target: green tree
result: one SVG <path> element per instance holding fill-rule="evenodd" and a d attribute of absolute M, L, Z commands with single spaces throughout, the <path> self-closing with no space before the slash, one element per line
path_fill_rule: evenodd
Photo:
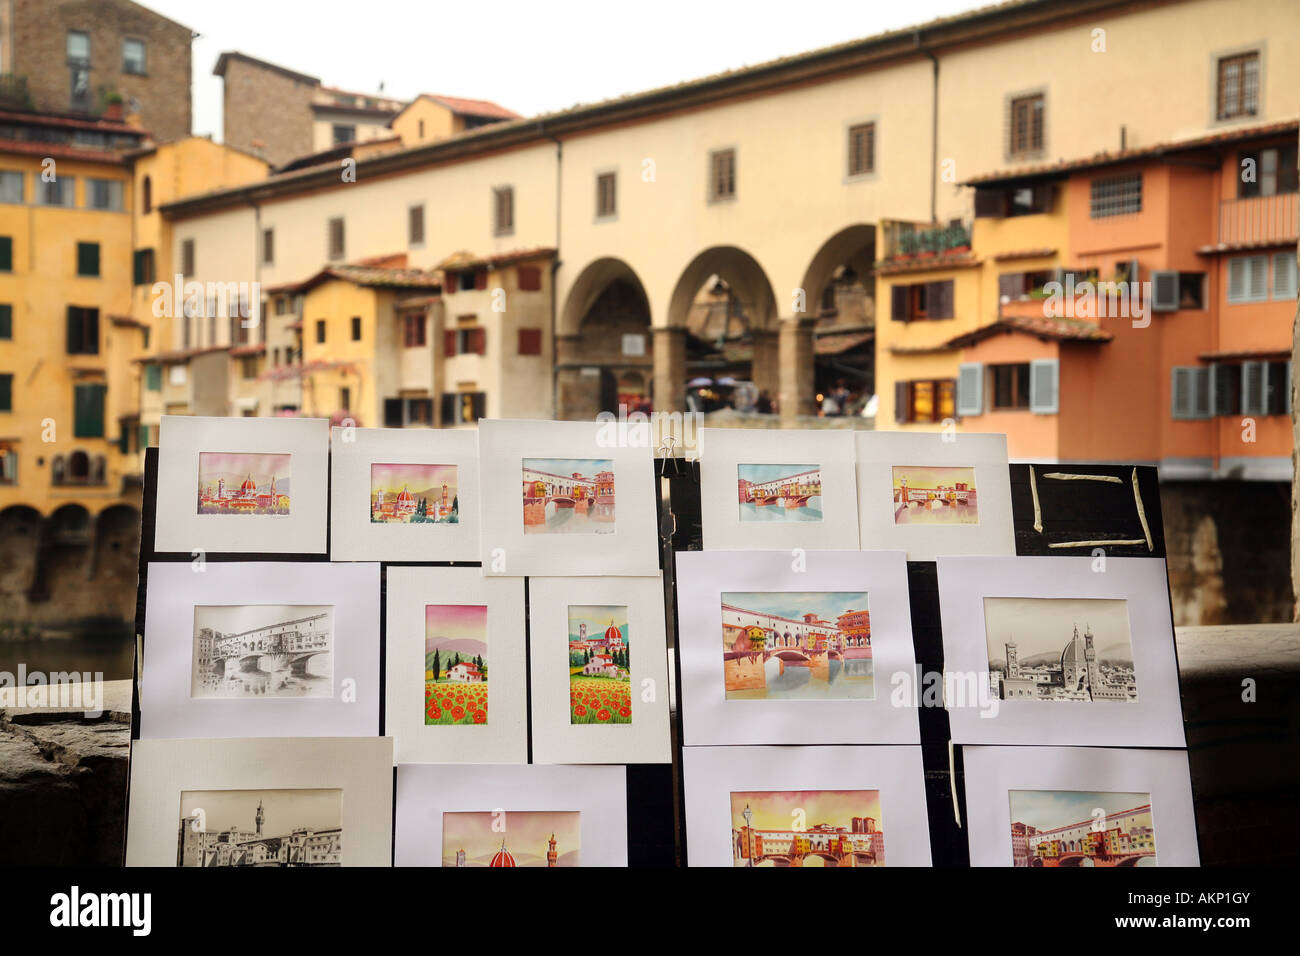
<path fill-rule="evenodd" d="M 435 681 L 440 678 L 440 660 L 439 651 L 435 649 L 432 668 Z"/>

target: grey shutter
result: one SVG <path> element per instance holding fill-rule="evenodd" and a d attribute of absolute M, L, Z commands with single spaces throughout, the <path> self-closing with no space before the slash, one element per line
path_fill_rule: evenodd
<path fill-rule="evenodd" d="M 898 321 L 906 321 L 910 318 L 908 311 L 909 287 L 905 284 L 895 284 L 891 289 L 891 320 Z"/>
<path fill-rule="evenodd" d="M 1251 301 L 1262 301 L 1268 297 L 1268 258 L 1264 256 L 1254 256 L 1249 259 L 1249 297 Z"/>
<path fill-rule="evenodd" d="M 1150 304 L 1152 311 L 1160 312 L 1177 311 L 1179 302 L 1178 294 L 1179 282 L 1179 272 L 1170 270 L 1156 270 L 1151 273 L 1152 291 L 1152 300 Z"/>
<path fill-rule="evenodd" d="M 983 382 L 983 365 L 976 363 L 962 363 L 959 367 L 959 373 L 957 383 L 957 415 L 962 416 L 976 416 L 982 414 Z"/>
<path fill-rule="evenodd" d="M 1205 367 L 1196 367 L 1191 369 L 1192 375 L 1192 415 L 1198 419 L 1205 419 L 1211 417 L 1211 407 L 1212 399 L 1210 369 Z"/>
<path fill-rule="evenodd" d="M 895 386 L 895 423 L 905 423 L 909 421 L 909 383 L 905 381 L 896 381 Z"/>
<path fill-rule="evenodd" d="M 1043 359 L 1030 361 L 1030 408 L 1032 412 L 1040 414 L 1056 414 L 1059 410 L 1059 359 Z"/>
<path fill-rule="evenodd" d="M 1171 411 L 1173 420 L 1187 420 L 1192 418 L 1192 392 L 1190 372 L 1191 368 L 1174 366 L 1171 371 Z"/>
<path fill-rule="evenodd" d="M 1215 416 L 1231 416 L 1237 414 L 1240 406 L 1240 367 L 1234 365 L 1215 363 L 1209 367 L 1209 387 L 1211 398 L 1210 415 Z"/>
<path fill-rule="evenodd" d="M 944 319 L 953 318 L 954 297 L 953 292 L 953 279 L 929 283 L 927 290 L 927 316 L 931 319 Z"/>
<path fill-rule="evenodd" d="M 999 299 L 1007 298 L 1013 300 L 1018 299 L 1024 290 L 1024 273 L 1005 273 L 998 276 L 998 291 Z"/>
<path fill-rule="evenodd" d="M 1268 363 L 1260 361 L 1242 362 L 1242 392 L 1241 413 L 1247 416 L 1266 415 L 1266 405 L 1268 374 Z"/>
<path fill-rule="evenodd" d="M 1242 300 L 1246 297 L 1245 292 L 1246 258 L 1239 257 L 1228 260 L 1228 286 L 1227 297 L 1229 302 L 1237 302 Z"/>

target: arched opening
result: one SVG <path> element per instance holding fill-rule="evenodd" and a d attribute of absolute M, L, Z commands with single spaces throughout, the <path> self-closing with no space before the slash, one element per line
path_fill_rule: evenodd
<path fill-rule="evenodd" d="M 876 227 L 859 223 L 841 230 L 825 242 L 814 256 L 805 274 L 803 287 L 807 296 L 805 316 L 811 319 L 814 363 L 813 383 L 818 413 L 836 415 L 859 414 L 875 392 L 874 346 L 875 338 L 875 293 Z"/>
<path fill-rule="evenodd" d="M 91 471 L 91 463 L 89 455 L 83 451 L 77 450 L 69 456 L 67 480 L 72 483 L 84 483 L 89 480 Z"/>
<path fill-rule="evenodd" d="M 556 348 L 556 389 L 557 417 L 568 420 L 592 420 L 601 412 L 618 413 L 621 404 L 630 412 L 651 410 L 649 377 L 653 369 L 653 348 L 648 298 L 640 280 L 627 263 L 610 257 L 593 261 L 582 272 L 570 290 L 560 316 Z"/>
<path fill-rule="evenodd" d="M 38 549 L 40 541 L 41 517 L 37 509 L 17 504 L 0 511 L 0 588 L 7 594 L 22 594 L 30 589 L 36 573 Z"/>
<path fill-rule="evenodd" d="M 730 408 L 740 412 L 772 413 L 779 383 L 776 298 L 764 269 L 751 254 L 735 246 L 718 246 L 701 252 L 686 266 L 669 300 L 668 325 L 685 330 L 681 343 L 679 380 L 688 410 L 712 412 Z"/>

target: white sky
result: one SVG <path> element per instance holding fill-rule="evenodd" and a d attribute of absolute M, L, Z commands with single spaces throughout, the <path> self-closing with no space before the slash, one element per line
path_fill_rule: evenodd
<path fill-rule="evenodd" d="M 567 0 L 544 4 L 504 0 L 486 6 L 433 0 L 391 0 L 367 5 L 351 0 L 236 0 L 200 4 L 190 0 L 143 0 L 143 4 L 199 32 L 193 44 L 194 133 L 220 136 L 222 81 L 211 72 L 220 52 L 235 50 L 320 78 L 323 84 L 376 93 L 382 80 L 385 94 L 406 100 L 424 92 L 493 100 L 522 114 L 531 115 L 670 84 L 924 22 L 988 4 L 988 0 L 912 0 L 906 4 L 868 0 L 744 0 L 657 0 L 650 2 Z"/>

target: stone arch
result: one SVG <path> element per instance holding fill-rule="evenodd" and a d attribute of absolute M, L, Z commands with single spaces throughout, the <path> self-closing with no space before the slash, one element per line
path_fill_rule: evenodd
<path fill-rule="evenodd" d="M 813 389 L 818 394 L 843 387 L 863 399 L 875 391 L 874 361 L 876 226 L 856 223 L 841 230 L 822 243 L 805 270 L 802 287 L 806 295 L 804 316 L 815 340 L 811 349 L 815 353 Z"/>
<path fill-rule="evenodd" d="M 22 618 L 21 596 L 30 591 L 37 572 L 37 561 L 42 534 L 42 516 L 35 508 L 25 505 L 13 505 L 0 511 L 0 602 L 12 612 L 4 615 L 11 619 Z"/>
<path fill-rule="evenodd" d="M 557 416 L 562 419 L 590 420 L 602 412 L 618 413 L 620 405 L 632 410 L 648 410 L 650 395 L 646 380 L 654 365 L 649 299 L 640 278 L 626 262 L 610 256 L 595 260 L 584 268 L 570 289 L 559 316 L 556 346 L 556 392 Z M 639 379 L 641 385 L 635 389 L 628 387 Z"/>
<path fill-rule="evenodd" d="M 67 479 L 70 483 L 82 484 L 88 482 L 91 476 L 91 458 L 86 452 L 79 449 L 74 451 L 68 456 Z"/>
<path fill-rule="evenodd" d="M 96 591 L 105 599 L 101 614 L 128 621 L 133 615 L 138 577 L 138 564 L 141 539 L 141 516 L 138 508 L 125 504 L 114 504 L 104 509 L 95 518 L 93 572 L 97 582 Z"/>
<path fill-rule="evenodd" d="M 777 299 L 766 270 L 752 254 L 736 246 L 713 246 L 699 253 L 685 266 L 674 287 L 668 302 L 667 327 L 681 332 L 671 334 L 669 354 L 657 357 L 656 386 L 662 390 L 671 385 L 679 396 L 684 393 L 683 384 L 697 372 L 716 380 L 727 377 L 753 382 L 755 392 L 775 395 L 779 384 L 777 334 L 779 319 Z"/>

